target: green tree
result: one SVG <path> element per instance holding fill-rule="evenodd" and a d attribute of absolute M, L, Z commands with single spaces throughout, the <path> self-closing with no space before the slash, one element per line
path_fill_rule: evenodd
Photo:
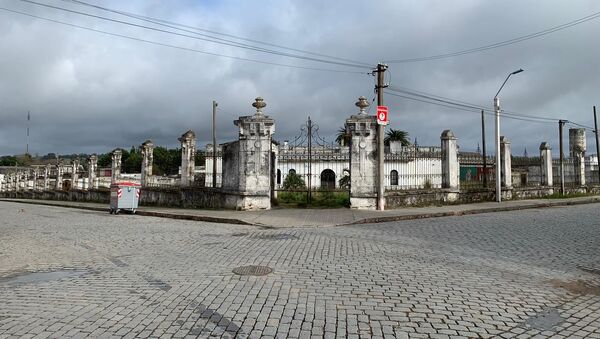
<path fill-rule="evenodd" d="M 302 177 L 294 172 L 290 172 L 286 177 L 283 183 L 283 188 L 286 189 L 301 189 L 306 188 L 306 185 Z"/>
<path fill-rule="evenodd" d="M 350 177 L 348 174 L 344 174 L 339 180 L 338 183 L 340 188 L 349 189 L 350 187 Z"/>
<path fill-rule="evenodd" d="M 122 169 L 123 173 L 141 173 L 142 157 L 141 152 L 133 147 L 132 147 L 126 158 L 122 160 Z"/>
<path fill-rule="evenodd" d="M 154 156 L 153 170 L 153 174 L 158 175 L 174 175 L 178 173 L 179 167 L 181 164 L 181 151 L 179 148 L 173 149 L 168 149 L 164 147 L 160 146 L 154 149 L 153 158 Z"/>
<path fill-rule="evenodd" d="M 112 157 L 111 153 L 106 153 L 104 154 L 100 154 L 98 157 L 98 159 L 97 164 L 99 168 L 108 167 L 110 167 L 112 162 Z"/>
<path fill-rule="evenodd" d="M 408 132 L 400 130 L 398 130 L 390 128 L 387 132 L 386 135 L 384 139 L 384 144 L 389 147 L 390 141 L 400 141 L 402 145 L 402 146 L 406 146 L 410 145 L 409 136 Z"/>
<path fill-rule="evenodd" d="M 335 141 L 341 146 L 348 146 L 351 140 L 351 134 L 347 133 L 345 127 L 340 127 L 337 132 Z"/>
<path fill-rule="evenodd" d="M 12 156 L 2 156 L 4 157 L 0 157 L 0 166 L 15 166 L 15 164 L 19 166 L 22 165 L 18 159 L 16 157 Z"/>

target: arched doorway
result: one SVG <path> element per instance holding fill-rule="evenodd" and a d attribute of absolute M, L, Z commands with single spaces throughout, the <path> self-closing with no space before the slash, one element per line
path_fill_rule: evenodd
<path fill-rule="evenodd" d="M 326 169 L 321 173 L 320 177 L 321 181 L 321 188 L 324 189 L 335 189 L 336 185 L 336 177 L 334 172 L 330 169 Z"/>

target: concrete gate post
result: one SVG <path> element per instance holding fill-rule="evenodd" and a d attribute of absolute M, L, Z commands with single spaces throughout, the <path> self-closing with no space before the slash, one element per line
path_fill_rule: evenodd
<path fill-rule="evenodd" d="M 154 145 L 151 140 L 146 140 L 141 146 L 141 150 L 143 158 L 142 162 L 141 175 L 141 185 L 145 187 L 148 185 L 150 176 L 152 175 L 153 159 L 153 153 Z"/>
<path fill-rule="evenodd" d="M 111 176 L 111 184 L 115 183 L 120 178 L 121 170 L 122 150 L 117 148 L 117 149 L 113 150 L 112 155 Z"/>
<path fill-rule="evenodd" d="M 43 178 L 44 178 L 43 190 L 49 190 L 50 185 L 49 184 L 49 177 L 51 169 L 51 165 L 49 164 L 47 164 L 44 169 L 44 174 Z"/>
<path fill-rule="evenodd" d="M 442 188 L 458 191 L 460 186 L 459 176 L 460 172 L 460 167 L 458 159 L 458 146 L 457 139 L 451 130 L 444 130 L 441 135 L 442 167 Z"/>
<path fill-rule="evenodd" d="M 88 160 L 88 185 L 87 189 L 93 189 L 97 188 L 96 182 L 95 181 L 97 166 L 97 161 L 98 159 L 96 154 L 92 154 Z"/>
<path fill-rule="evenodd" d="M 56 170 L 57 168 L 57 173 L 55 185 L 55 189 L 58 190 L 62 190 L 63 182 L 63 170 L 61 166 L 60 161 L 57 161 Z"/>
<path fill-rule="evenodd" d="M 239 128 L 239 140 L 222 145 L 222 188 L 235 193 L 236 201 L 229 204 L 237 209 L 246 210 L 271 209 L 271 150 L 272 136 L 275 130 L 275 123 L 273 119 L 263 114 L 263 108 L 267 106 L 263 98 L 257 97 L 252 105 L 257 110 L 253 116 L 242 116 L 233 122 Z"/>
<path fill-rule="evenodd" d="M 355 104 L 359 109 L 359 113 L 351 116 L 346 120 L 345 125 L 346 133 L 350 134 L 351 138 L 350 147 L 350 202 L 351 208 L 362 209 L 376 209 L 377 205 L 377 158 L 376 154 L 377 146 L 377 124 L 376 117 L 368 115 L 365 110 L 370 105 L 365 97 L 361 96 Z"/>
<path fill-rule="evenodd" d="M 546 186 L 553 187 L 553 170 L 552 163 L 551 146 L 546 142 L 542 142 L 539 148 L 540 152 L 541 164 L 541 185 Z"/>
<path fill-rule="evenodd" d="M 183 187 L 188 187 L 192 185 L 194 181 L 195 161 L 195 155 L 196 139 L 195 134 L 191 129 L 185 133 L 178 139 L 181 144 L 181 178 L 180 185 Z"/>
<path fill-rule="evenodd" d="M 501 152 L 501 174 L 502 186 L 508 189 L 512 189 L 512 171 L 511 164 L 512 166 L 511 157 L 511 142 L 504 136 L 500 136 Z"/>
<path fill-rule="evenodd" d="M 71 188 L 74 189 L 79 189 L 79 175 L 78 171 L 79 167 L 79 160 L 74 160 L 72 164 L 72 179 Z"/>
<path fill-rule="evenodd" d="M 585 129 L 581 128 L 569 128 L 569 141 L 570 155 L 573 160 L 575 178 L 577 186 L 585 186 L 586 183 L 585 178 L 585 164 L 586 140 L 586 136 Z"/>

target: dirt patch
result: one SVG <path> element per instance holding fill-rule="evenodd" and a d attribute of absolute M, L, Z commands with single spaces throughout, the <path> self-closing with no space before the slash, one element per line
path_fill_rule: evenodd
<path fill-rule="evenodd" d="M 600 285 L 593 285 L 588 282 L 581 280 L 568 281 L 564 281 L 556 279 L 553 279 L 548 282 L 555 287 L 562 288 L 574 294 L 586 295 L 590 294 L 592 295 L 596 295 L 600 296 Z"/>

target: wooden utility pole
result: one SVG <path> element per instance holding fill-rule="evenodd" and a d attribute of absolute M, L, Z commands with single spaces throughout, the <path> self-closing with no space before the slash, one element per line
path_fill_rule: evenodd
<path fill-rule="evenodd" d="M 212 137 L 213 149 L 213 153 L 212 158 L 213 156 L 212 172 L 213 170 L 212 177 L 212 187 L 217 187 L 217 155 L 216 132 L 216 109 L 218 105 L 218 104 L 214 99 L 212 102 Z"/>
<path fill-rule="evenodd" d="M 563 128 L 564 124 L 568 121 L 564 120 L 559 120 L 559 137 L 560 164 L 560 176 L 561 190 L 561 194 L 565 194 L 564 163 L 563 141 Z"/>
<path fill-rule="evenodd" d="M 485 127 L 484 114 L 484 110 L 482 110 L 481 113 L 482 138 L 482 152 L 483 160 L 483 183 L 484 187 L 487 187 L 487 159 L 486 148 Z"/>
<path fill-rule="evenodd" d="M 384 174 L 384 135 L 385 125 L 382 124 L 378 124 L 378 146 L 377 151 L 378 157 L 377 202 L 377 210 L 384 210 L 385 208 L 384 183 L 385 185 Z M 377 84 L 375 88 L 377 93 L 377 106 L 384 106 L 383 97 L 383 89 L 388 86 L 384 82 L 384 73 L 388 67 L 386 64 L 379 63 L 376 70 L 373 72 L 377 73 Z"/>
<path fill-rule="evenodd" d="M 596 106 L 593 106 L 594 118 L 594 123 L 596 147 L 596 153 L 598 165 L 597 164 L 598 170 L 598 184 L 600 184 L 600 153 L 599 148 L 600 148 L 598 128 L 596 110 Z"/>

